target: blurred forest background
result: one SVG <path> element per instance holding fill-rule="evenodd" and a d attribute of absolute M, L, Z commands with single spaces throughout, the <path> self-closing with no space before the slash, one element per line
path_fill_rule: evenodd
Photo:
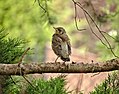
<path fill-rule="evenodd" d="M 76 27 L 75 21 L 75 17 L 74 6 L 73 0 L 20 0 L 0 0 L 0 23 L 1 33 L 5 32 L 5 34 L 9 33 L 8 34 L 5 38 L 6 42 L 10 42 L 11 39 L 15 43 L 16 43 L 15 45 L 11 46 L 11 50 L 18 43 L 22 47 L 14 50 L 15 51 L 17 50 L 18 53 L 15 52 L 16 58 L 20 57 L 25 49 L 28 47 L 32 48 L 28 55 L 25 57 L 25 61 L 34 62 L 38 62 L 47 61 L 46 54 L 46 50 L 47 46 L 51 46 L 51 42 L 52 36 L 54 32 L 53 26 L 60 26 L 64 27 L 71 40 L 71 44 L 73 49 L 77 49 L 75 50 L 81 55 L 79 56 L 86 55 L 88 53 L 94 54 L 96 58 L 94 59 L 97 61 L 101 61 L 110 59 L 115 58 L 114 54 L 109 50 L 111 49 L 107 49 L 105 45 L 101 43 L 100 39 L 102 39 L 105 44 L 109 47 L 108 43 L 106 42 L 104 38 L 99 32 L 94 24 L 90 19 L 88 16 L 88 18 L 90 22 L 90 24 L 94 31 L 99 37 L 98 39 L 91 31 L 89 25 L 86 20 L 83 12 L 81 8 L 77 7 L 77 15 L 78 13 L 77 21 L 79 29 L 85 29 L 87 30 L 78 31 Z M 76 0 L 79 1 L 82 5 L 88 12 L 95 21 L 101 30 L 102 30 L 106 33 L 103 33 L 109 42 L 112 48 L 112 49 L 117 56 L 119 56 L 119 1 L 117 0 Z M 3 89 L 4 94 L 41 94 L 35 91 L 37 90 L 32 91 L 32 87 L 29 86 L 23 89 L 24 86 L 21 86 L 21 82 L 22 83 L 26 84 L 24 80 L 20 77 L 13 77 L 13 78 L 16 82 L 20 83 L 16 85 L 9 83 L 8 83 L 3 86 L 7 86 Z M 62 85 L 63 88 L 65 84 L 66 84 L 63 79 L 64 79 L 64 77 L 60 79 L 54 78 L 56 79 L 52 79 L 48 82 L 45 82 L 43 79 L 37 82 L 32 82 L 37 85 L 38 82 L 43 83 L 41 87 L 47 83 L 50 83 L 46 85 L 48 86 L 53 82 L 51 81 L 57 82 L 54 85 L 59 81 L 60 84 L 56 85 L 57 86 Z M 60 90 L 62 90 L 62 92 L 63 93 L 57 93 L 59 94 L 67 94 L 66 90 L 63 89 L 58 90 L 60 91 L 55 91 L 53 94 L 57 94 L 56 92 L 61 92 Z M 9 60 L 11 61 L 6 61 L 3 63 L 11 63 L 17 61 L 12 61 L 13 59 Z M 14 39 L 20 38 L 19 39 L 23 40 L 19 42 L 15 40 Z M 92 92 L 92 94 L 103 94 L 102 92 L 100 93 Z M 10 82 L 10 79 L 6 78 L 8 79 L 4 81 L 6 82 Z M 50 90 L 49 93 L 40 93 L 43 94 L 50 94 Z M 52 93 L 54 89 L 50 89 Z M 3 32 L 2 32 L 2 28 L 5 28 L 4 29 Z M 117 92 L 113 94 L 118 94 L 119 92 Z M 101 89 L 95 89 L 98 91 Z M 1 64 L 4 60 L 0 62 Z M 109 92 L 114 92 L 113 90 Z M 115 76 L 118 78 L 118 75 Z M 33 79 L 34 78 L 30 79 L 32 81 Z M 9 41 L 6 39 L 10 39 Z M 108 86 L 110 85 L 105 84 Z M 110 90 L 109 87 L 108 90 Z M 3 50 L 2 48 L 1 51 Z M 8 85 L 10 84 L 11 86 Z M 102 85 L 104 88 L 103 84 Z M 60 88 L 62 87 L 57 87 Z M 23 90 L 20 89 L 22 88 Z M 13 93 L 8 93 L 11 92 Z"/>

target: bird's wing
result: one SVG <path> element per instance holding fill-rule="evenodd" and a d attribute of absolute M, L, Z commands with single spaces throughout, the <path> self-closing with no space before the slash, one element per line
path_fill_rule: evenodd
<path fill-rule="evenodd" d="M 71 47 L 70 40 L 67 34 L 63 34 L 65 35 L 61 35 L 63 36 L 61 37 L 63 41 L 64 39 L 67 43 L 68 49 L 68 53 L 70 56 L 71 52 Z"/>
<path fill-rule="evenodd" d="M 52 48 L 56 55 L 59 55 L 57 56 L 61 55 L 62 46 L 61 48 L 62 39 L 56 34 L 54 34 L 52 38 Z"/>
<path fill-rule="evenodd" d="M 70 40 L 68 40 L 67 42 L 68 48 L 68 52 L 70 56 L 71 54 L 71 47 Z"/>

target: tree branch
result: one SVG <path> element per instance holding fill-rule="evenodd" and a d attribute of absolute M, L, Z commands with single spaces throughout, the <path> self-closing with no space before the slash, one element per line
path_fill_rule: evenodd
<path fill-rule="evenodd" d="M 76 62 L 72 62 L 72 64 L 61 64 L 57 62 L 58 63 L 39 63 L 41 64 L 37 63 L 32 63 L 22 64 L 22 65 L 20 69 L 19 66 L 18 68 L 18 64 L 0 64 L 0 75 L 20 75 L 20 70 L 22 68 L 22 70 L 23 74 L 27 74 L 42 73 L 88 73 L 103 72 L 111 71 L 115 70 L 119 70 L 119 58 L 114 59 L 103 62 L 97 63 L 85 64 L 84 62 L 80 63 Z"/>

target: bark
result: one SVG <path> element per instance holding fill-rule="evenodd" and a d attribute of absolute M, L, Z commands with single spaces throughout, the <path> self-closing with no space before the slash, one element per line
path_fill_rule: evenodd
<path fill-rule="evenodd" d="M 115 70 L 119 70 L 119 58 L 114 59 L 103 62 L 100 62 L 88 64 L 87 62 L 85 65 L 85 62 L 74 62 L 70 64 L 65 63 L 65 64 L 60 62 L 54 63 L 53 62 L 49 63 L 29 63 L 20 65 L 20 67 L 18 67 L 18 64 L 0 64 L 0 75 L 16 75 L 27 74 L 42 73 L 88 73 L 103 72 L 111 71 Z"/>

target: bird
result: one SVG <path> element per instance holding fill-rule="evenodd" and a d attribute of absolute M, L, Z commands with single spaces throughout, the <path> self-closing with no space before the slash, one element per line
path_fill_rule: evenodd
<path fill-rule="evenodd" d="M 64 62 L 69 61 L 70 61 L 70 59 L 69 55 L 71 55 L 71 47 L 70 40 L 67 34 L 66 33 L 65 29 L 62 27 L 53 27 L 55 30 L 55 32 L 52 37 L 52 49 L 57 56 L 56 60 L 54 61 L 57 62 L 57 60 L 60 56 L 60 59 L 64 61 Z"/>

